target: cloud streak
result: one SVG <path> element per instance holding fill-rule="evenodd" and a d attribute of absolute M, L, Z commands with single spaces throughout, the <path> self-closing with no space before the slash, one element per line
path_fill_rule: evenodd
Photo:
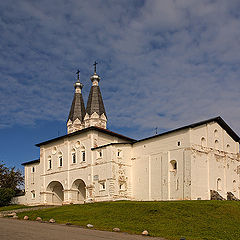
<path fill-rule="evenodd" d="M 156 126 L 163 130 L 170 129 L 215 116 L 220 115 L 239 133 L 240 108 L 238 101 L 239 97 L 240 55 L 239 50 L 240 36 L 239 1 L 212 1 L 208 0 L 200 1 L 173 0 L 161 1 L 152 0 L 144 1 L 51 1 L 38 2 L 23 0 L 0 2 L 0 51 L 0 92 L 1 128 L 18 124 L 28 125 L 40 120 L 57 120 L 66 121 L 73 95 L 74 73 L 78 67 L 81 71 L 81 79 L 84 83 L 84 93 L 85 103 L 90 87 L 89 77 L 92 73 L 92 62 L 97 59 L 100 63 L 98 69 L 102 79 L 100 84 L 109 121 L 109 127 L 114 130 L 119 130 L 128 135 L 138 138 L 152 134 Z"/>

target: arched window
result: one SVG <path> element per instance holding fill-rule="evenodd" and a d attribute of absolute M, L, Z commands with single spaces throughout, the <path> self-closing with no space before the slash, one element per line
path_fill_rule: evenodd
<path fill-rule="evenodd" d="M 72 149 L 72 162 L 73 164 L 76 163 L 76 153 L 75 149 Z"/>
<path fill-rule="evenodd" d="M 177 171 L 177 161 L 175 160 L 171 160 L 170 163 L 170 171 Z"/>
<path fill-rule="evenodd" d="M 222 189 L 222 183 L 220 178 L 218 178 L 217 181 L 217 191 L 221 191 Z"/>
<path fill-rule="evenodd" d="M 206 147 L 206 140 L 203 136 L 201 139 L 201 145 L 202 147 Z"/>
<path fill-rule="evenodd" d="M 55 146 L 52 150 L 52 154 L 54 155 L 55 153 L 56 155 L 57 149 Z"/>
<path fill-rule="evenodd" d="M 117 151 L 117 157 L 121 157 L 122 156 L 122 152 L 119 148 Z"/>
<path fill-rule="evenodd" d="M 36 195 L 34 189 L 32 192 L 31 190 L 32 198 L 33 199 L 35 199 Z"/>
<path fill-rule="evenodd" d="M 217 138 L 218 136 L 218 130 L 216 128 L 214 131 L 214 137 Z"/>
<path fill-rule="evenodd" d="M 226 147 L 229 151 L 230 148 L 230 145 L 228 143 Z"/>
<path fill-rule="evenodd" d="M 215 140 L 215 148 L 218 149 L 219 149 L 219 141 L 217 140 Z"/>
<path fill-rule="evenodd" d="M 52 160 L 50 155 L 48 158 L 48 169 L 52 169 Z"/>
<path fill-rule="evenodd" d="M 81 151 L 81 158 L 82 162 L 86 162 L 86 153 L 85 148 L 86 147 L 82 146 Z"/>
<path fill-rule="evenodd" d="M 63 165 L 63 157 L 61 152 L 59 152 L 58 155 L 59 163 L 59 167 L 62 167 Z"/>

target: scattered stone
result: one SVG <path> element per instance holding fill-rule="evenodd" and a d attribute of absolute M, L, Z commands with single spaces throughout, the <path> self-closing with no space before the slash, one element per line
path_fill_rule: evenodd
<path fill-rule="evenodd" d="M 16 212 L 11 213 L 7 214 L 7 216 L 12 217 L 17 215 Z"/>
<path fill-rule="evenodd" d="M 148 236 L 149 234 L 147 230 L 144 230 L 142 233 L 143 236 Z"/>
<path fill-rule="evenodd" d="M 120 229 L 118 228 L 113 228 L 113 231 L 116 232 L 120 232 Z"/>
<path fill-rule="evenodd" d="M 11 218 L 16 219 L 18 219 L 18 217 L 19 216 L 15 215 Z"/>
<path fill-rule="evenodd" d="M 210 190 L 211 200 L 227 200 L 221 196 L 218 192 L 214 190 Z"/>
<path fill-rule="evenodd" d="M 41 217 L 37 217 L 36 220 L 36 221 L 40 221 L 41 223 L 42 219 Z"/>
<path fill-rule="evenodd" d="M 227 192 L 227 200 L 234 201 L 240 201 L 237 197 L 235 197 L 233 193 L 229 192 Z"/>
<path fill-rule="evenodd" d="M 56 222 L 53 218 L 49 220 L 49 223 L 55 223 Z"/>
<path fill-rule="evenodd" d="M 23 220 L 24 219 L 25 220 L 29 220 L 29 217 L 28 216 L 24 216 Z"/>
<path fill-rule="evenodd" d="M 72 223 L 68 222 L 67 221 L 66 225 L 72 225 Z"/>
<path fill-rule="evenodd" d="M 88 229 L 89 228 L 93 228 L 94 226 L 91 224 L 87 224 Z"/>

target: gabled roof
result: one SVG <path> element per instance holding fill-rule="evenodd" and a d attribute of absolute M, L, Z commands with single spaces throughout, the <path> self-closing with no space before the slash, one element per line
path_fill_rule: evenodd
<path fill-rule="evenodd" d="M 75 92 L 71 107 L 69 115 L 68 120 L 75 121 L 77 118 L 82 122 L 84 118 L 86 113 L 84 103 L 84 101 L 81 93 L 77 93 Z"/>
<path fill-rule="evenodd" d="M 69 137 L 77 135 L 93 130 L 107 134 L 113 136 L 132 142 L 135 142 L 136 140 L 125 136 L 111 131 L 109 130 L 94 126 L 92 126 L 87 128 L 68 134 L 52 139 L 36 144 L 36 146 L 40 147 L 42 145 L 46 144 L 59 140 L 66 138 L 64 137 Z"/>
<path fill-rule="evenodd" d="M 41 162 L 40 161 L 40 159 L 37 159 L 35 160 L 30 161 L 20 164 L 24 166 L 27 165 L 37 163 Z"/>
<path fill-rule="evenodd" d="M 135 142 L 140 142 L 146 140 L 161 136 L 172 133 L 178 131 L 190 128 L 194 128 L 199 126 L 202 125 L 207 124 L 211 122 L 217 122 L 232 138 L 234 140 L 237 142 L 240 142 L 240 138 L 231 128 L 220 116 L 206 120 L 202 121 L 188 125 L 172 130 L 166 132 L 153 136 L 142 139 L 141 139 Z"/>
<path fill-rule="evenodd" d="M 90 90 L 90 91 L 87 104 L 86 111 L 89 115 L 92 115 L 95 111 L 99 116 L 104 113 L 105 116 L 107 117 L 104 106 L 101 93 L 100 88 L 99 86 L 92 86 Z"/>

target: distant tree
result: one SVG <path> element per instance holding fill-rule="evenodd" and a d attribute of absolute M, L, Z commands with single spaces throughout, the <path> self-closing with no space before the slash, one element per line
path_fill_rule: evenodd
<path fill-rule="evenodd" d="M 9 205 L 9 202 L 10 204 L 12 198 L 14 197 L 15 193 L 15 191 L 9 188 L 0 188 L 0 206 L 4 206 Z"/>
<path fill-rule="evenodd" d="M 11 189 L 17 193 L 18 192 L 19 192 L 24 183 L 24 178 L 20 170 L 16 170 L 15 167 L 9 168 L 4 165 L 6 164 L 0 163 L 0 188 L 3 189 L 7 189 L 7 188 Z"/>

